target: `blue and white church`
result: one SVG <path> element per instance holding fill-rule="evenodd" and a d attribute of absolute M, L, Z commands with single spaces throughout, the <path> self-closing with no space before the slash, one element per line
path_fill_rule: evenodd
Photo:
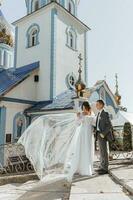
<path fill-rule="evenodd" d="M 9 61 L 1 61 L 0 70 L 0 145 L 8 143 L 12 143 L 16 142 L 28 125 L 39 116 L 45 114 L 65 112 L 74 112 L 74 103 L 73 99 L 76 95 L 75 86 L 78 76 L 78 57 L 81 53 L 83 59 L 82 66 L 82 78 L 86 85 L 85 97 L 92 103 L 99 99 L 103 99 L 112 118 L 115 118 L 119 109 L 119 104 L 117 100 L 118 94 L 115 96 L 108 86 L 105 80 L 99 81 L 92 87 L 88 89 L 89 77 L 89 71 L 87 63 L 87 33 L 91 29 L 78 18 L 77 11 L 79 4 L 79 0 L 59 0 L 55 1 L 45 0 L 25 0 L 27 10 L 27 14 L 13 23 L 15 28 L 14 43 L 10 37 L 10 42 L 8 43 L 3 42 L 0 35 L 0 55 L 2 55 L 1 50 L 4 47 L 10 55 L 14 52 L 12 57 L 15 62 Z M 0 10 L 0 16 L 4 15 Z"/>

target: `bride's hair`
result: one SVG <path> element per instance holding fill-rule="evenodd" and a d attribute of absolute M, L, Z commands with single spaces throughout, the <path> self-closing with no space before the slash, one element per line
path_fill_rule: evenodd
<path fill-rule="evenodd" d="M 91 108 L 90 104 L 86 101 L 84 102 L 83 103 L 81 107 L 83 111 L 83 107 L 85 107 L 86 110 L 90 111 L 91 109 Z"/>

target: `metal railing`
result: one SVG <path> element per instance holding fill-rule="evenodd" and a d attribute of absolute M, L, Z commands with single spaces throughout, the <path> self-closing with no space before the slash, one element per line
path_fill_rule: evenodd
<path fill-rule="evenodd" d="M 16 143 L 12 144 L 10 144 L 0 145 L 0 174 L 17 173 L 25 172 L 28 171 L 28 172 L 33 171 L 33 167 L 30 162 L 25 155 L 23 146 Z"/>
<path fill-rule="evenodd" d="M 34 172 L 34 171 L 33 167 L 28 159 L 25 155 L 24 149 L 22 145 L 15 143 L 11 144 L 0 145 L 0 174 L 6 174 L 19 173 L 30 172 Z M 127 149 L 125 152 L 126 147 L 128 147 L 128 143 L 126 144 L 127 143 L 123 144 L 126 146 L 120 147 L 117 142 L 117 141 L 109 145 L 109 155 L 112 160 L 117 159 L 130 159 L 132 163 L 133 161 L 133 149 Z M 98 158 L 99 158 L 99 154 L 96 154 Z"/>

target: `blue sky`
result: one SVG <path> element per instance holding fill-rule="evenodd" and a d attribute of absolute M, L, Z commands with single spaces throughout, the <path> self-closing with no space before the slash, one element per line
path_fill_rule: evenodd
<path fill-rule="evenodd" d="M 105 74 L 106 76 L 106 80 L 113 92 L 115 89 L 115 73 L 118 73 L 119 77 L 119 89 L 122 96 L 122 105 L 127 107 L 129 112 L 133 112 L 133 97 L 132 93 L 133 75 L 133 28 L 132 24 L 133 16 L 133 0 L 80 0 L 78 12 L 78 17 L 92 29 L 88 34 L 88 55 L 89 77 L 89 86 L 91 86 L 98 80 L 104 79 Z M 12 22 L 26 14 L 25 0 L 3 0 L 3 4 L 2 9 L 5 16 L 9 22 Z"/>

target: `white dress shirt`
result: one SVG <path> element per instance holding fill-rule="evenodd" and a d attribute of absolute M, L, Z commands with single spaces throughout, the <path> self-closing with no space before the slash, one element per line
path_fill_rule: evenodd
<path fill-rule="evenodd" d="M 100 131 L 99 126 L 99 122 L 101 115 L 101 114 L 103 110 L 103 109 L 99 111 L 97 117 L 98 117 L 97 121 L 97 125 L 96 130 L 99 131 Z"/>

